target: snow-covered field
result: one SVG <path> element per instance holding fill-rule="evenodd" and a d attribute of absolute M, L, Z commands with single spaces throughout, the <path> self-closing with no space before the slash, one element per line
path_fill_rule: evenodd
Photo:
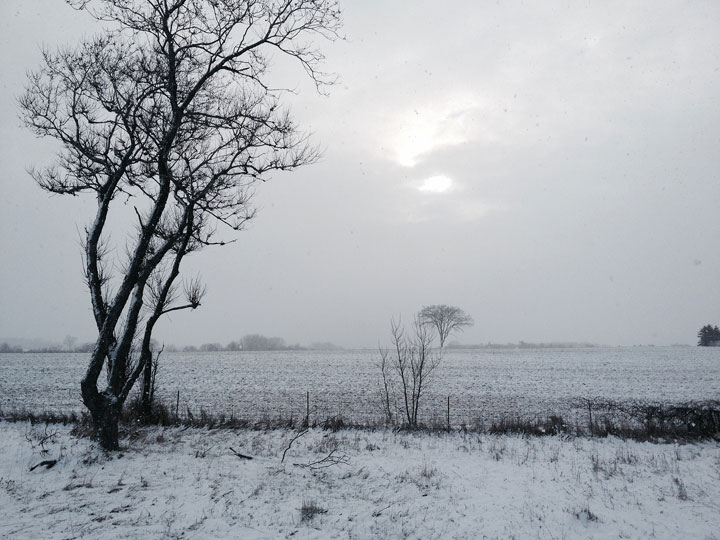
<path fill-rule="evenodd" d="M 720 445 L 712 442 L 685 445 L 638 443 L 616 439 L 558 438 L 529 438 L 456 433 L 439 434 L 352 430 L 333 433 L 314 429 L 297 439 L 281 460 L 295 432 L 147 428 L 123 440 L 124 451 L 107 457 L 88 439 L 72 437 L 69 427 L 0 423 L 0 538 L 112 539 L 119 538 L 280 538 L 555 539 L 607 538 L 720 539 Z M 29 468 L 45 460 L 58 460 L 52 468 Z M 233 451 L 253 457 L 249 460 L 238 458 Z"/>
<path fill-rule="evenodd" d="M 579 398 L 636 399 L 661 402 L 720 399 L 720 348 L 682 347 L 597 347 L 584 349 L 450 350 L 427 390 L 421 408 L 421 421 L 445 418 L 447 397 L 451 396 L 451 416 L 453 425 L 472 424 L 478 419 L 485 421 L 501 417 L 562 415 L 569 421 L 586 422 L 585 411 L 573 410 L 572 403 Z M 376 351 L 286 351 L 272 352 L 175 353 L 162 355 L 158 374 L 159 398 L 173 406 L 180 391 L 179 411 L 204 409 L 211 413 L 222 413 L 252 420 L 264 417 L 305 417 L 305 394 L 310 391 L 311 419 L 321 421 L 331 415 L 357 421 L 376 420 L 382 415 Z M 37 412 L 45 410 L 69 412 L 83 410 L 79 392 L 79 382 L 87 366 L 87 355 L 69 354 L 0 354 L 0 407 L 6 410 L 24 408 Z"/>

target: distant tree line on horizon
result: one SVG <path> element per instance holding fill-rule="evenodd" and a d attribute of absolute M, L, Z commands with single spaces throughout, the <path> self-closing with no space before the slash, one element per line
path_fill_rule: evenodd
<path fill-rule="evenodd" d="M 444 346 L 449 349 L 483 349 L 487 348 L 492 349 L 543 349 L 566 348 L 592 348 L 600 346 L 592 343 L 576 342 L 547 342 L 543 343 L 531 342 L 526 342 L 522 340 L 516 343 L 498 343 L 488 342 L 484 344 L 463 344 L 453 341 Z"/>
<path fill-rule="evenodd" d="M 165 352 L 207 352 L 242 351 L 324 350 L 328 351 L 344 349 L 330 342 L 314 342 L 307 346 L 296 344 L 288 345 L 282 337 L 269 337 L 259 334 L 248 334 L 238 340 L 231 341 L 226 345 L 219 343 L 205 343 L 198 346 L 190 345 L 179 347 L 172 344 L 162 345 L 153 338 L 150 349 L 155 352 L 162 348 Z M 37 347 L 24 347 L 17 345 L 11 345 L 6 342 L 0 343 L 0 353 L 91 353 L 95 342 L 77 343 L 77 338 L 68 335 L 61 344 L 55 344 Z"/>
<path fill-rule="evenodd" d="M 253 351 L 314 350 L 325 351 L 344 350 L 344 348 L 329 342 L 314 342 L 307 346 L 296 344 L 288 345 L 282 337 L 268 337 L 261 334 L 248 334 L 238 340 L 234 340 L 224 345 L 220 343 L 204 343 L 200 345 L 188 345 L 181 347 L 172 344 L 162 345 L 164 352 L 211 352 L 234 351 Z M 445 348 L 450 349 L 540 349 L 563 348 L 592 348 L 600 345 L 583 342 L 550 342 L 542 343 L 521 341 L 514 343 L 498 343 L 488 342 L 484 344 L 463 344 L 456 341 L 452 341 L 445 344 Z M 78 343 L 77 337 L 66 336 L 61 344 L 54 344 L 30 347 L 25 347 L 4 342 L 0 343 L 0 353 L 91 353 L 95 344 L 91 342 Z M 715 346 L 720 347 L 720 329 L 717 325 L 713 326 L 709 324 L 702 327 L 698 334 L 698 346 Z M 156 340 L 152 340 L 152 351 L 158 351 L 161 346 Z"/>
<path fill-rule="evenodd" d="M 164 344 L 164 352 L 170 353 L 181 352 L 212 352 L 235 351 L 273 351 L 294 350 L 339 351 L 345 349 L 330 342 L 314 342 L 307 346 L 303 346 L 299 344 L 287 345 L 283 339 L 278 337 L 268 337 L 258 334 L 250 334 L 238 340 L 233 340 L 225 345 L 216 342 L 204 343 L 200 345 L 188 345 L 180 347 L 173 344 Z M 509 343 L 463 344 L 456 341 L 445 343 L 445 349 L 522 349 L 565 348 L 584 348 L 599 347 L 596 343 L 567 343 L 563 342 L 533 343 L 521 341 L 516 343 Z M 62 344 L 25 348 L 17 345 L 13 346 L 3 341 L 0 345 L 0 353 L 90 353 L 95 344 L 91 342 L 74 345 Z M 154 352 L 160 349 L 160 344 L 154 339 L 151 348 Z"/>
<path fill-rule="evenodd" d="M 4 342 L 0 344 L 0 353 L 19 353 L 24 352 L 22 348 L 18 346 L 10 346 L 8 343 Z"/>
<path fill-rule="evenodd" d="M 283 338 L 277 337 L 268 337 L 261 334 L 248 334 L 238 340 L 234 340 L 225 345 L 218 343 L 206 343 L 199 346 L 191 345 L 185 346 L 180 349 L 172 346 L 165 349 L 171 352 L 209 352 L 232 351 L 258 351 L 311 350 L 343 350 L 343 348 L 330 342 L 314 342 L 307 346 L 303 346 L 299 344 L 292 344 L 288 345 Z"/>
<path fill-rule="evenodd" d="M 279 337 L 269 337 L 259 334 L 249 334 L 238 340 L 234 340 L 224 346 L 219 343 L 206 343 L 199 346 L 189 345 L 182 348 L 182 352 L 208 352 L 231 351 L 271 351 L 294 350 L 300 350 L 305 349 L 298 344 L 292 345 L 287 345 L 284 339 Z"/>
<path fill-rule="evenodd" d="M 53 344 L 30 346 L 12 345 L 7 342 L 0 343 L 0 353 L 61 353 L 65 352 L 82 353 L 91 353 L 95 342 L 77 343 L 77 338 L 67 335 L 61 344 Z"/>

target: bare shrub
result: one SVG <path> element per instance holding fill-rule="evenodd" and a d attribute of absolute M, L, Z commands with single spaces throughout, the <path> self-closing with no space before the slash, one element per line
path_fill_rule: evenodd
<path fill-rule="evenodd" d="M 320 507 L 317 503 L 312 500 L 303 500 L 300 510 L 301 521 L 304 522 L 312 520 L 316 515 L 323 514 L 327 513 L 327 509 Z"/>
<path fill-rule="evenodd" d="M 418 416 L 421 400 L 431 377 L 443 359 L 443 349 L 434 349 L 432 345 L 435 335 L 433 330 L 416 318 L 414 322 L 412 334 L 408 333 L 399 321 L 391 320 L 391 328 L 392 344 L 390 350 L 380 349 L 381 360 L 380 364 L 383 380 L 384 406 L 388 420 L 392 420 L 390 390 L 395 385 L 389 381 L 391 372 L 399 389 L 401 406 L 400 410 L 408 427 L 413 428 L 418 427 Z"/>
<path fill-rule="evenodd" d="M 593 512 L 589 509 L 589 504 L 587 504 L 580 509 L 573 512 L 573 514 L 578 520 L 585 521 L 590 521 L 594 522 L 599 520 L 598 516 Z"/>
<path fill-rule="evenodd" d="M 702 439 L 715 437 L 720 431 L 720 401 L 669 403 L 648 402 L 637 400 L 628 400 L 618 401 L 599 398 L 582 398 L 576 401 L 575 406 L 588 412 L 588 433 L 592 436 L 616 436 L 641 440 L 676 439 Z"/>
<path fill-rule="evenodd" d="M 684 483 L 682 479 L 678 477 L 674 477 L 673 480 L 676 486 L 677 490 L 677 495 L 678 499 L 684 501 L 688 500 L 688 496 L 686 488 Z"/>
<path fill-rule="evenodd" d="M 381 374 L 381 382 L 380 393 L 383 411 L 387 424 L 393 424 L 393 410 L 395 403 L 391 402 L 391 396 L 394 396 L 394 389 L 392 384 L 391 365 L 391 361 L 389 351 L 381 348 L 379 350 L 380 360 L 377 364 Z"/>
<path fill-rule="evenodd" d="M 488 429 L 489 433 L 500 435 L 509 433 L 536 436 L 570 434 L 570 428 L 561 416 L 550 416 L 544 419 L 527 419 L 519 417 L 509 418 L 503 418 L 493 422 Z"/>
<path fill-rule="evenodd" d="M 322 428 L 329 431 L 336 432 L 347 427 L 346 423 L 341 417 L 337 416 L 332 416 L 326 418 L 321 424 Z"/>
<path fill-rule="evenodd" d="M 437 475 L 438 472 L 436 468 L 428 465 L 427 463 L 423 463 L 423 466 L 420 472 L 420 475 L 424 478 L 428 479 L 432 478 Z"/>
<path fill-rule="evenodd" d="M 58 432 L 49 428 L 49 424 L 45 424 L 42 431 L 37 426 L 32 426 L 25 432 L 25 438 L 30 444 L 33 450 L 40 448 L 40 454 L 44 455 L 50 452 L 46 446 L 56 442 Z"/>

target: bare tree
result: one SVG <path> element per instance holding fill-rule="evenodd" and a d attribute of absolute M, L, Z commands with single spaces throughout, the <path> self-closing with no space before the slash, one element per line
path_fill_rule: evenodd
<path fill-rule="evenodd" d="M 447 338 L 452 332 L 461 331 L 466 327 L 474 325 L 474 320 L 461 309 L 454 306 L 442 305 L 430 305 L 422 308 L 418 315 L 419 320 L 422 325 L 434 328 L 437 333 L 440 343 L 442 349 Z"/>
<path fill-rule="evenodd" d="M 315 42 L 317 38 L 335 39 L 341 22 L 336 0 L 68 0 L 77 9 L 85 10 L 104 24 L 105 32 L 74 47 L 45 52 L 42 68 L 30 74 L 26 90 L 19 100 L 23 120 L 38 136 L 55 138 L 61 145 L 55 164 L 47 169 L 32 171 L 35 180 L 50 193 L 71 195 L 91 193 L 98 203 L 95 218 L 84 230 L 85 273 L 98 334 L 81 387 L 83 401 L 90 412 L 100 444 L 107 450 L 118 449 L 118 418 L 130 390 L 144 369 L 152 376 L 150 340 L 158 319 L 173 311 L 199 308 L 206 288 L 196 279 L 186 280 L 182 291 L 181 264 L 185 256 L 208 246 L 227 243 L 216 235 L 221 224 L 237 232 L 254 216 L 251 186 L 273 171 L 288 170 L 316 161 L 318 154 L 279 103 L 283 92 L 270 86 L 267 75 L 270 53 L 295 59 L 320 89 L 334 80 L 319 70 L 323 57 Z M 127 250 L 114 249 L 109 240 L 108 219 L 111 214 L 125 215 L 123 207 L 131 210 Z M 97 386 L 104 365 L 107 369 L 107 383 L 102 390 Z"/>
<path fill-rule="evenodd" d="M 166 347 L 163 345 L 161 346 L 152 338 L 149 350 L 150 356 L 148 361 L 143 360 L 144 365 L 140 409 L 140 419 L 144 422 L 149 424 L 152 420 L 152 412 L 154 399 L 157 388 L 156 381 L 161 355 Z"/>
<path fill-rule="evenodd" d="M 379 390 L 382 404 L 383 412 L 387 423 L 393 424 L 393 407 L 394 403 L 392 397 L 394 394 L 394 390 L 392 382 L 392 361 L 389 350 L 379 347 L 380 360 L 377 364 L 381 374 L 381 385 Z"/>
<path fill-rule="evenodd" d="M 412 334 L 408 335 L 400 321 L 391 320 L 392 349 L 389 351 L 381 349 L 381 369 L 385 386 L 384 407 L 390 408 L 389 402 L 386 367 L 390 356 L 390 362 L 399 381 L 398 385 L 401 396 L 403 412 L 408 426 L 417 427 L 420 403 L 432 374 L 442 361 L 442 350 L 433 350 L 434 331 L 417 318 L 414 322 Z"/>

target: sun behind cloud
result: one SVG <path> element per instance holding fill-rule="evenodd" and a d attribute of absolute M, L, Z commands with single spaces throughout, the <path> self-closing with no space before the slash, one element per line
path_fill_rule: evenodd
<path fill-rule="evenodd" d="M 390 146 L 393 150 L 393 158 L 400 166 L 409 168 L 413 167 L 420 161 L 421 157 L 435 150 L 464 143 L 473 138 L 475 127 L 472 121 L 472 116 L 478 111 L 479 105 L 474 96 L 463 96 L 459 97 L 450 97 L 442 101 L 442 105 L 435 103 L 408 109 L 395 118 L 395 124 L 390 134 Z"/>
<path fill-rule="evenodd" d="M 450 177 L 443 175 L 437 175 L 424 179 L 417 189 L 424 193 L 439 194 L 449 192 L 454 186 L 454 182 Z"/>

